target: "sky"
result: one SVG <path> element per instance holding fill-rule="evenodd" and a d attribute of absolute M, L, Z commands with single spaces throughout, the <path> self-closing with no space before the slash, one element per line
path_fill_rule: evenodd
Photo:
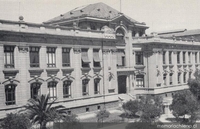
<path fill-rule="evenodd" d="M 196 29 L 200 29 L 200 0 L 121 0 L 121 11 L 125 14 L 139 22 L 145 22 L 149 28 L 146 32 L 147 34 L 153 32 L 172 30 L 181 29 L 189 29 L 187 30 Z M 98 2 L 102 2 L 120 11 L 120 0 L 0 0 L 0 19 L 18 21 L 21 14 L 24 18 L 24 21 L 34 23 L 41 23 L 48 20 L 65 13 L 77 7 L 89 4 L 97 3 Z"/>

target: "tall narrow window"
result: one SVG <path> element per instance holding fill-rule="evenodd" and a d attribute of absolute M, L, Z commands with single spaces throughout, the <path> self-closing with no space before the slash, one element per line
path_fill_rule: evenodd
<path fill-rule="evenodd" d="M 185 56 L 186 52 L 183 52 L 183 63 L 186 63 L 186 57 Z"/>
<path fill-rule="evenodd" d="M 48 47 L 47 50 L 47 67 L 56 67 L 56 55 L 55 54 L 56 48 Z"/>
<path fill-rule="evenodd" d="M 71 95 L 71 85 L 72 81 L 71 80 L 67 80 L 63 82 L 63 98 L 69 98 Z"/>
<path fill-rule="evenodd" d="M 197 52 L 195 52 L 195 63 L 197 63 Z"/>
<path fill-rule="evenodd" d="M 186 77 L 187 73 L 185 72 L 184 71 L 183 79 L 183 83 L 186 83 Z"/>
<path fill-rule="evenodd" d="M 6 101 L 6 105 L 12 105 L 16 103 L 15 96 L 15 89 L 16 85 L 10 84 L 9 84 L 5 86 L 5 93 Z"/>
<path fill-rule="evenodd" d="M 136 60 L 136 65 L 143 65 L 143 52 L 136 52 L 136 58 L 135 56 Z"/>
<path fill-rule="evenodd" d="M 188 63 L 191 63 L 191 52 L 188 52 Z"/>
<path fill-rule="evenodd" d="M 88 49 L 82 49 L 82 54 L 81 52 L 82 56 L 81 54 L 82 58 L 82 67 L 89 67 L 89 65 L 90 61 L 88 55 Z"/>
<path fill-rule="evenodd" d="M 192 72 L 189 72 L 189 79 L 191 79 L 191 76 Z"/>
<path fill-rule="evenodd" d="M 177 52 L 177 63 L 180 64 L 180 52 Z"/>
<path fill-rule="evenodd" d="M 165 85 L 166 87 L 167 83 L 167 79 L 166 81 L 167 74 L 163 74 L 163 85 Z"/>
<path fill-rule="evenodd" d="M 35 82 L 37 83 L 32 83 L 31 86 L 31 97 L 32 99 L 36 99 L 39 94 L 40 90 L 41 83 L 39 83 Z"/>
<path fill-rule="evenodd" d="M 30 47 L 30 67 L 39 67 L 39 47 Z"/>
<path fill-rule="evenodd" d="M 70 65 L 70 48 L 62 48 L 62 66 L 65 67 L 69 67 Z"/>
<path fill-rule="evenodd" d="M 169 64 L 172 64 L 172 53 L 173 52 L 169 51 Z"/>
<path fill-rule="evenodd" d="M 173 83 L 173 73 L 170 73 L 169 76 L 170 76 L 170 80 L 169 84 L 172 85 Z"/>
<path fill-rule="evenodd" d="M 125 66 L 125 53 L 123 49 L 119 49 L 117 53 L 117 66 L 120 67 Z"/>
<path fill-rule="evenodd" d="M 57 87 L 56 89 L 57 82 L 53 81 L 49 82 L 48 83 L 49 95 L 51 100 L 53 100 L 57 98 Z"/>
<path fill-rule="evenodd" d="M 7 68 L 14 68 L 14 46 L 4 46 L 4 67 Z"/>
<path fill-rule="evenodd" d="M 83 80 L 82 81 L 82 95 L 85 96 L 83 95 L 88 95 L 89 93 L 89 88 L 88 90 L 89 85 L 88 87 L 89 79 L 85 79 Z"/>
<path fill-rule="evenodd" d="M 144 87 L 144 75 L 136 75 L 136 86 L 139 87 Z"/>
<path fill-rule="evenodd" d="M 99 94 L 100 92 L 100 85 L 99 87 L 100 83 L 100 78 L 96 78 L 95 80 L 94 78 L 94 94 Z"/>
<path fill-rule="evenodd" d="M 93 59 L 94 67 L 100 67 L 100 63 L 101 61 L 99 55 L 99 50 L 98 49 L 94 49 L 93 52 L 93 57 L 94 61 Z"/>
<path fill-rule="evenodd" d="M 166 58 L 165 55 L 166 57 L 166 52 L 164 50 L 162 55 L 163 59 L 163 64 L 166 64 Z"/>
<path fill-rule="evenodd" d="M 181 82 L 181 73 L 178 73 L 178 78 L 177 76 L 178 82 L 179 85 Z"/>

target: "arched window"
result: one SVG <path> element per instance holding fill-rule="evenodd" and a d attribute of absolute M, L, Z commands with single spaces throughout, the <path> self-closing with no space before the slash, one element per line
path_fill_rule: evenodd
<path fill-rule="evenodd" d="M 88 87 L 89 89 L 88 82 L 89 84 L 89 79 L 85 79 L 83 80 L 82 81 L 82 95 L 88 95 L 89 94 L 89 90 Z"/>
<path fill-rule="evenodd" d="M 71 95 L 71 85 L 72 81 L 71 80 L 67 80 L 63 82 L 63 98 L 69 98 Z"/>
<path fill-rule="evenodd" d="M 57 87 L 56 89 L 57 82 L 55 81 L 50 81 L 52 82 L 48 82 L 49 93 L 51 100 L 53 100 L 57 98 Z"/>
<path fill-rule="evenodd" d="M 30 88 L 31 88 L 30 92 L 31 90 L 31 97 L 32 99 L 36 99 L 36 98 L 40 93 L 40 89 L 41 83 L 35 82 L 36 83 L 32 83 Z"/>
<path fill-rule="evenodd" d="M 14 84 L 9 84 L 5 86 L 5 93 L 6 101 L 6 105 L 12 105 L 16 103 L 15 94 L 15 89 L 16 85 Z"/>
<path fill-rule="evenodd" d="M 100 92 L 100 78 L 96 78 L 95 80 L 94 78 L 94 94 L 99 94 Z"/>
<path fill-rule="evenodd" d="M 123 40 L 124 38 L 124 31 L 120 28 L 118 28 L 116 32 L 116 36 L 118 40 Z"/>

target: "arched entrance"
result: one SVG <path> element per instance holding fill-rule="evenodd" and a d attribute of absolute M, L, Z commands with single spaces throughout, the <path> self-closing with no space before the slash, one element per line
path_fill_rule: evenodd
<path fill-rule="evenodd" d="M 119 94 L 126 93 L 126 80 L 127 76 L 125 75 L 122 75 L 118 76 L 118 92 Z"/>

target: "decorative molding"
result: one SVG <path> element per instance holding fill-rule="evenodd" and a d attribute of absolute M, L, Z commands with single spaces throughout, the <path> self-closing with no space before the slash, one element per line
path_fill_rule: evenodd
<path fill-rule="evenodd" d="M 60 79 L 63 81 L 67 80 L 71 80 L 71 81 L 75 79 L 75 78 L 70 75 L 72 74 L 66 74 L 64 78 Z"/>
<path fill-rule="evenodd" d="M 17 85 L 21 82 L 15 79 L 13 78 L 15 77 L 10 77 L 5 81 L 1 83 L 5 85 L 12 84 L 13 84 Z"/>
<path fill-rule="evenodd" d="M 13 69 L 6 69 L 4 70 L 3 71 L 5 80 L 6 79 L 7 79 L 11 77 L 15 78 L 16 74 L 19 73 L 19 70 Z"/>
<path fill-rule="evenodd" d="M 65 68 L 61 69 L 63 74 L 64 77 L 66 74 L 71 74 L 72 72 L 73 70 L 74 72 L 74 68 L 68 67 L 70 68 Z"/>
<path fill-rule="evenodd" d="M 84 73 L 81 78 L 82 79 L 89 79 L 93 77 L 88 74 L 89 73 Z"/>
<path fill-rule="evenodd" d="M 46 69 L 47 75 L 47 76 L 51 77 L 52 76 L 56 76 L 57 74 L 60 70 L 60 69 L 55 68 L 53 69 Z"/>
<path fill-rule="evenodd" d="M 37 82 L 42 84 L 44 81 L 43 79 L 38 76 L 34 76 L 33 79 L 32 79 L 27 82 L 32 83 Z"/>
<path fill-rule="evenodd" d="M 60 80 L 57 76 L 56 78 L 56 75 L 50 75 L 50 77 L 46 80 L 47 82 L 54 81 L 58 82 Z"/>
<path fill-rule="evenodd" d="M 40 74 L 45 70 L 37 68 L 32 68 L 34 69 L 30 69 L 28 70 L 30 74 L 30 77 L 38 76 L 42 75 Z"/>
<path fill-rule="evenodd" d="M 115 54 L 119 51 L 116 49 L 111 49 L 110 51 L 114 54 Z"/>
<path fill-rule="evenodd" d="M 29 47 L 27 46 L 18 46 L 18 49 L 20 53 L 27 53 L 29 51 Z"/>
<path fill-rule="evenodd" d="M 102 50 L 103 54 L 107 54 L 111 51 L 108 49 L 104 49 Z"/>
<path fill-rule="evenodd" d="M 73 48 L 75 54 L 77 54 L 81 53 L 81 48 Z"/>

